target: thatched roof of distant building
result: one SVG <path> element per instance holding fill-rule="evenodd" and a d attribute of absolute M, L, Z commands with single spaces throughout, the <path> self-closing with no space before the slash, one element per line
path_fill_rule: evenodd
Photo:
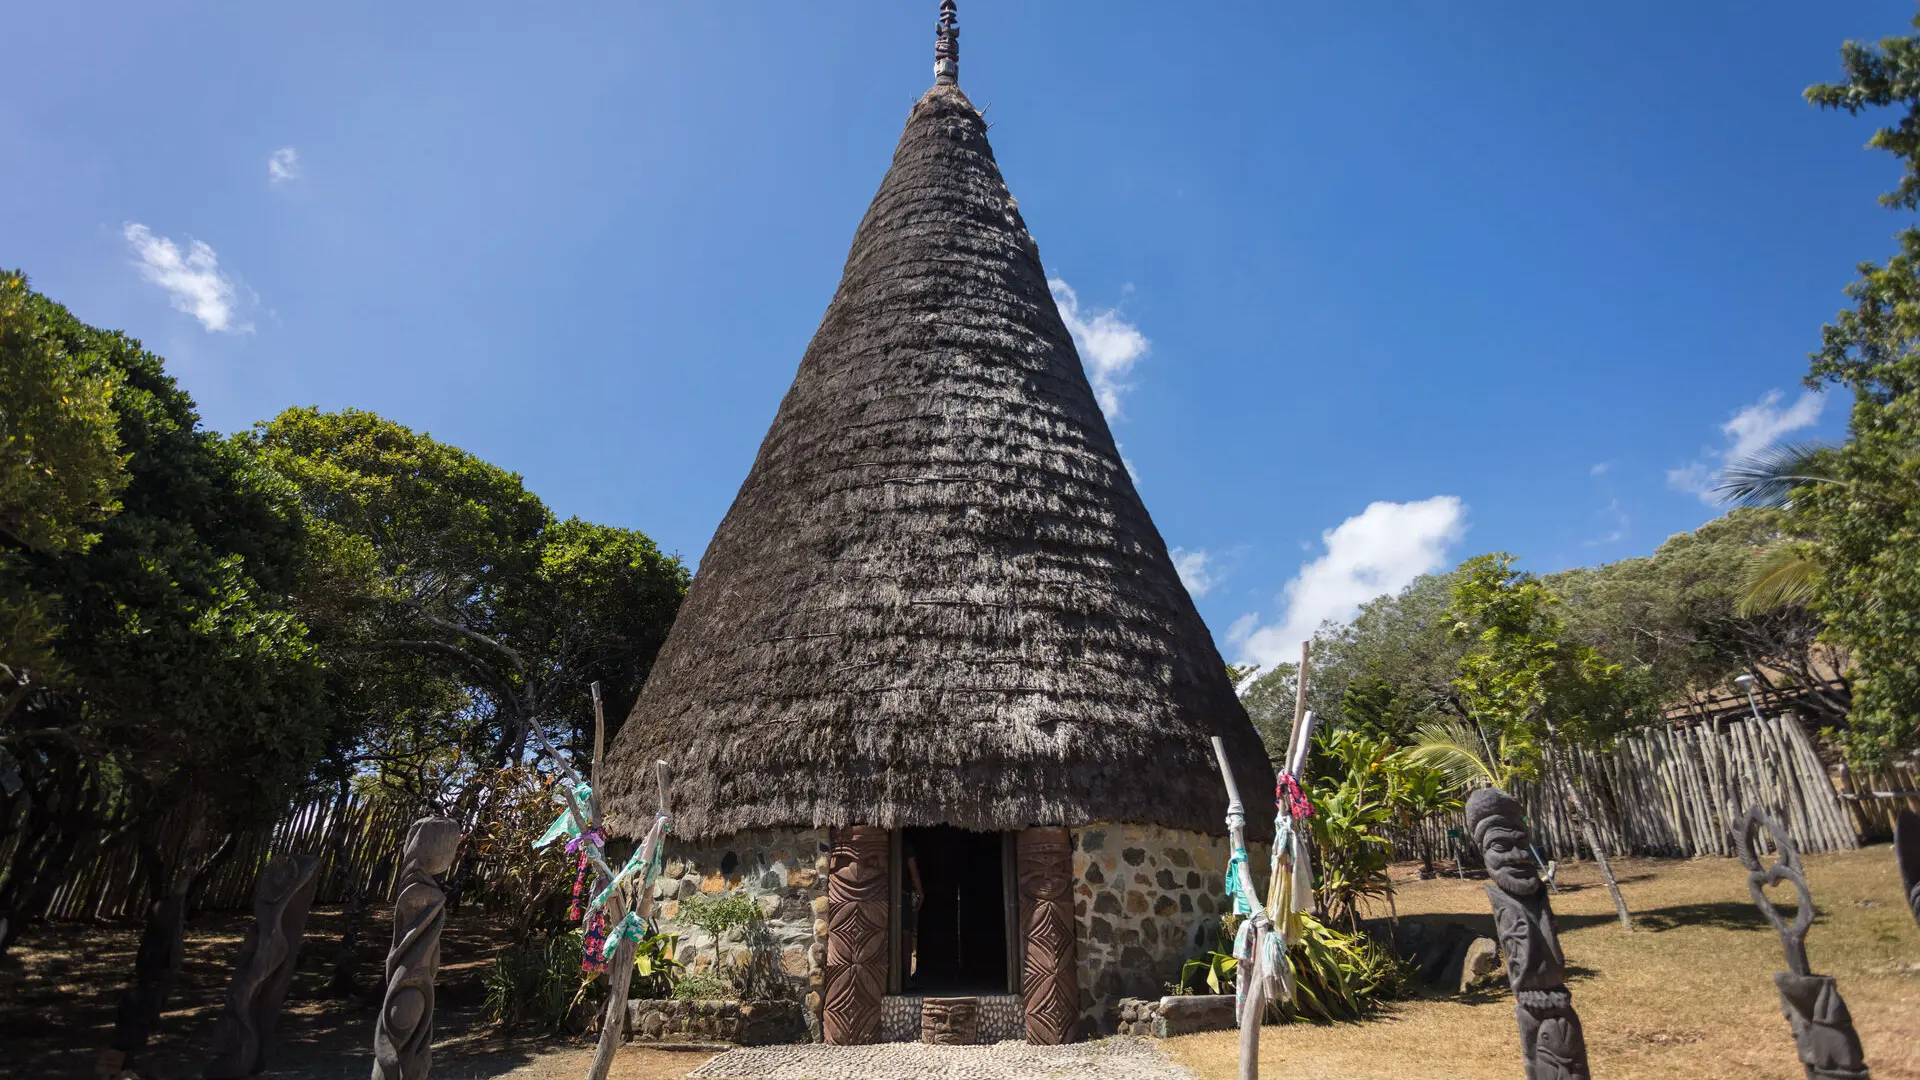
<path fill-rule="evenodd" d="M 952 824 L 982 830 L 1123 820 L 1223 833 L 1225 798 L 1208 739 L 1224 736 L 1242 789 L 1256 807 L 1274 775 L 1210 637 L 1130 479 L 1048 287 L 1037 249 L 996 166 L 982 117 L 956 85 L 936 85 L 915 104 L 887 175 L 856 233 L 840 285 L 744 483 L 703 558 L 688 597 L 630 717 L 612 744 L 604 792 L 611 826 L 625 836 L 644 828 L 653 810 L 651 761 L 664 758 L 675 770 L 675 835 L 700 839 L 755 827 Z"/>

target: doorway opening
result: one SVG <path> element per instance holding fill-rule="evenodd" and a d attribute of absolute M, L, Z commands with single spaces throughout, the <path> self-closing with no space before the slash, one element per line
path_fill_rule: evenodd
<path fill-rule="evenodd" d="M 972 995 L 1017 992 L 1017 955 L 1010 930 L 1016 921 L 1012 913 L 1011 834 L 976 832 L 949 826 L 907 827 L 896 832 L 899 845 L 895 864 L 897 926 L 893 986 L 896 992 L 932 995 Z"/>

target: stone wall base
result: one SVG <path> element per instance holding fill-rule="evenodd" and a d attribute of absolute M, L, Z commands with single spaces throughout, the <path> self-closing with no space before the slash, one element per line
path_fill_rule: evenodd
<path fill-rule="evenodd" d="M 729 1042 L 747 1046 L 770 1045 L 807 1041 L 808 1029 L 801 1005 L 794 1002 L 742 1002 L 718 1000 L 642 999 L 627 1002 L 629 1040 L 636 1042 Z"/>
<path fill-rule="evenodd" d="M 1185 995 L 1148 999 L 1127 998 L 1118 1002 L 1115 1026 L 1120 1034 L 1165 1038 L 1208 1031 L 1231 1030 L 1237 1026 L 1234 994 L 1222 995 Z"/>

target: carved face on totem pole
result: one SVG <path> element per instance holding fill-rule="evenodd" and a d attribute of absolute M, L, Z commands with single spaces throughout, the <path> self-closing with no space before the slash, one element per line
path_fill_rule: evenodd
<path fill-rule="evenodd" d="M 1466 824 L 1480 849 L 1490 876 L 1503 891 L 1518 897 L 1530 896 L 1538 892 L 1541 886 L 1538 869 L 1530 848 L 1522 808 L 1512 797 L 1497 789 L 1485 788 L 1471 793 L 1466 806 Z"/>

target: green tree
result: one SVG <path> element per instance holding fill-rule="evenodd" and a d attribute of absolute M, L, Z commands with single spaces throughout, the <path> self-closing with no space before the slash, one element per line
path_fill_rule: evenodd
<path fill-rule="evenodd" d="M 1842 738 L 1849 755 L 1868 765 L 1915 744 L 1920 727 L 1920 509 L 1920 285 L 1920 231 L 1910 226 L 1899 234 L 1899 252 L 1883 264 L 1861 263 L 1858 279 L 1846 290 L 1854 305 L 1825 327 L 1807 379 L 1810 386 L 1843 385 L 1854 393 L 1846 443 L 1823 456 L 1820 480 L 1793 483 L 1790 514 L 1799 530 L 1812 537 L 1800 553 L 1809 559 L 1813 607 L 1825 618 L 1828 634 L 1846 649 L 1857 667 L 1853 709 Z M 1884 205 L 1905 212 L 1920 210 L 1920 36 L 1888 37 L 1876 46 L 1850 42 L 1842 47 L 1842 81 L 1811 86 L 1805 93 L 1811 104 L 1854 114 L 1891 108 L 1899 118 L 1876 132 L 1867 145 L 1893 154 L 1902 167 L 1896 189 L 1881 198 Z"/>
<path fill-rule="evenodd" d="M 276 812 L 307 774 L 329 735 L 332 719 L 322 703 L 320 660 L 286 598 L 305 559 L 307 532 L 286 486 L 232 442 L 201 428 L 192 400 L 165 374 L 162 360 L 123 335 L 87 327 L 58 305 L 29 292 L 24 306 L 42 342 L 79 362 L 79 375 L 94 386 L 109 385 L 116 435 L 127 473 L 120 512 L 91 526 L 99 540 L 42 550 L 9 544 L 6 572 L 15 588 L 61 600 L 54 618 L 54 657 L 68 675 L 63 684 L 32 696 L 0 723 L 0 769 L 17 772 L 25 782 L 0 813 L 0 917 L 13 932 L 41 911 L 74 859 L 132 842 L 145 848 L 150 919 L 113 1042 L 137 1051 L 166 998 L 189 892 L 209 853 L 240 823 Z M 185 815 L 189 841 L 179 853 L 159 843 L 166 811 Z"/>
<path fill-rule="evenodd" d="M 532 725 L 551 727 L 576 743 L 592 729 L 588 685 L 601 681 L 616 725 L 636 696 L 677 610 L 689 579 L 684 566 L 637 531 L 554 517 L 517 475 L 370 412 L 291 409 L 255 428 L 248 444 L 298 491 L 319 542 L 299 602 L 337 668 L 354 674 L 353 696 L 386 702 L 406 723 L 369 727 L 350 756 L 379 765 L 387 783 L 441 806 L 475 768 L 498 768 L 522 757 Z"/>
<path fill-rule="evenodd" d="M 1381 596 L 1363 605 L 1350 623 L 1324 625 L 1313 639 L 1308 704 L 1326 730 L 1350 725 L 1402 743 L 1420 722 L 1441 717 L 1462 717 L 1451 682 L 1455 664 L 1465 646 L 1451 636 L 1447 612 L 1450 575 L 1423 575 L 1397 594 Z M 1277 664 L 1241 687 L 1241 700 L 1274 754 L 1283 753 L 1294 710 L 1297 664 Z"/>
<path fill-rule="evenodd" d="M 1562 742 L 1598 743 L 1637 721 L 1644 699 L 1628 690 L 1622 667 L 1589 646 L 1569 639 L 1556 608 L 1560 601 L 1536 576 L 1513 570 L 1513 555 L 1496 553 L 1472 558 L 1460 566 L 1452 590 L 1453 635 L 1472 643 L 1460 660 L 1454 684 L 1469 717 L 1485 737 L 1489 729 L 1500 736 L 1500 752 L 1509 771 L 1524 776 L 1548 754 L 1558 755 Z M 1563 766 L 1572 811 L 1607 882 L 1622 925 L 1631 928 L 1631 920 L 1574 772 Z"/>
<path fill-rule="evenodd" d="M 52 555 L 88 549 L 99 537 L 90 529 L 119 510 L 119 495 L 128 480 L 112 400 L 118 380 L 115 371 L 90 368 L 86 357 L 72 354 L 44 322 L 23 273 L 0 270 L 0 721 L 17 708 L 36 687 L 60 681 L 52 646 L 60 604 L 59 596 L 30 588 L 21 574 L 26 552 Z"/>
<path fill-rule="evenodd" d="M 1623 665 L 1622 691 L 1640 694 L 1640 716 L 1690 705 L 1701 706 L 1741 673 L 1753 674 L 1763 687 L 1793 692 L 1795 705 L 1829 724 L 1844 720 L 1851 700 L 1847 687 L 1826 685 L 1837 659 L 1819 639 L 1824 622 L 1804 604 L 1778 604 L 1756 611 L 1747 604 L 1756 567 L 1772 552 L 1794 549 L 1797 542 L 1789 515 L 1769 509 L 1738 509 L 1695 530 L 1668 538 L 1651 557 L 1626 559 L 1601 566 L 1564 571 L 1542 580 L 1564 603 L 1559 607 L 1569 635 Z"/>

